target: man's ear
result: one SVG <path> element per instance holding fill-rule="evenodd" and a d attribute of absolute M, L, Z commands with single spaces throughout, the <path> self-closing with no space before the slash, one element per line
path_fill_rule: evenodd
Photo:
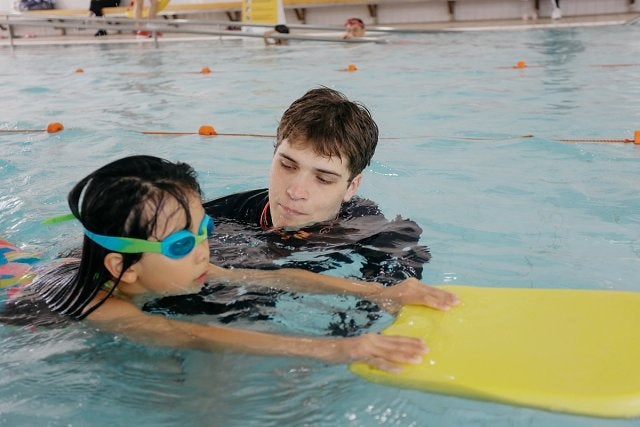
<path fill-rule="evenodd" d="M 104 264 L 106 268 L 114 278 L 120 277 L 122 271 L 123 265 L 123 259 L 121 254 L 112 252 L 106 255 L 104 260 Z M 120 280 L 121 282 L 130 283 L 134 282 L 137 278 L 137 273 L 135 269 L 131 266 L 125 271 Z"/>
<path fill-rule="evenodd" d="M 350 200 L 355 194 L 360 185 L 362 178 L 362 173 L 360 173 L 353 178 L 349 184 L 347 188 L 347 192 L 345 194 L 342 201 L 346 202 Z"/>

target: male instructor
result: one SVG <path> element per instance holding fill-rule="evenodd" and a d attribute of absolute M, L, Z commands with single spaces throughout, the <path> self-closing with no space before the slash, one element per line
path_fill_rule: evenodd
<path fill-rule="evenodd" d="M 374 202 L 354 196 L 363 178 L 362 172 L 369 165 L 378 141 L 378 127 L 365 106 L 349 100 L 341 93 L 325 87 L 309 91 L 290 105 L 283 115 L 279 123 L 269 178 L 269 188 L 246 191 L 205 202 L 204 208 L 216 221 L 216 231 L 210 241 L 212 262 L 220 266 L 252 268 L 302 268 L 316 272 L 334 272 L 338 275 L 390 285 L 405 280 L 415 280 L 421 278 L 422 266 L 431 258 L 427 248 L 418 244 L 422 230 L 415 222 L 398 218 L 388 221 Z M 261 307 L 274 305 L 274 293 L 265 294 L 263 290 L 248 290 L 242 295 L 233 294 L 228 303 L 224 302 L 225 286 L 211 286 L 199 297 L 189 297 L 189 304 L 185 303 L 185 297 L 161 300 L 161 306 L 177 312 L 221 314 L 221 321 L 231 321 L 238 317 L 260 319 L 270 317 Z M 362 321 L 353 321 L 347 314 L 337 313 L 339 318 L 332 327 L 334 334 L 347 335 Z M 379 317 L 369 305 L 365 315 L 369 321 Z"/>

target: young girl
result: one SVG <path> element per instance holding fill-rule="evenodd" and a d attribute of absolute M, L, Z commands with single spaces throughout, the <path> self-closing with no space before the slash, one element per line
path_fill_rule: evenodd
<path fill-rule="evenodd" d="M 289 291 L 305 291 L 347 293 L 373 300 L 387 307 L 399 304 L 423 304 L 444 311 L 458 302 L 454 295 L 410 279 L 388 288 L 372 283 L 354 281 L 293 269 L 272 270 L 224 269 L 210 264 L 207 238 L 213 230 L 214 223 L 202 208 L 201 191 L 193 169 L 185 163 L 174 163 L 152 156 L 132 156 L 115 161 L 97 170 L 79 182 L 69 193 L 68 200 L 72 215 L 83 224 L 85 235 L 80 259 L 62 261 L 39 274 L 32 283 L 5 304 L 0 320 L 10 323 L 43 325 L 85 319 L 97 328 L 150 344 L 213 351 L 224 348 L 260 354 L 310 357 L 336 363 L 364 361 L 383 370 L 398 371 L 401 363 L 416 363 L 426 351 L 423 341 L 413 338 L 372 334 L 340 339 L 285 336 L 219 326 L 192 323 L 143 312 L 140 307 L 148 298 L 198 292 L 206 281 L 234 285 L 259 284 Z"/>

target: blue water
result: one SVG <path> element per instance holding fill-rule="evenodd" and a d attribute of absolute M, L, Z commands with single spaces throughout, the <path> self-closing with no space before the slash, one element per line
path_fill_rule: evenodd
<path fill-rule="evenodd" d="M 41 129 L 53 121 L 65 125 L 63 133 L 0 134 L 0 235 L 50 258 L 79 242 L 78 225 L 41 226 L 40 219 L 66 212 L 65 194 L 76 181 L 100 165 L 126 154 L 145 153 L 190 162 L 198 171 L 207 198 L 265 185 L 274 141 L 270 138 L 143 135 L 142 131 L 196 131 L 200 125 L 213 124 L 219 132 L 274 134 L 280 115 L 292 101 L 317 84 L 332 87 L 367 105 L 380 126 L 382 139 L 359 193 L 378 202 L 388 217 L 409 216 L 423 228 L 422 243 L 430 247 L 433 258 L 425 267 L 424 282 L 527 287 L 640 290 L 640 201 L 637 180 L 640 163 L 640 145 L 617 143 L 563 143 L 559 139 L 625 139 L 640 127 L 640 63 L 640 25 L 586 28 L 391 36 L 387 45 L 338 45 L 299 41 L 278 49 L 253 42 L 227 41 L 152 44 L 0 48 L 1 129 Z M 277 426 L 287 425 L 500 426 L 637 426 L 637 420 L 602 420 L 373 385 L 351 375 L 344 366 L 328 366 L 312 361 L 164 350 L 135 344 L 79 326 L 58 331 L 25 331 L 0 326 L 0 425 Z M 256 329 L 305 334 L 322 333 L 331 306 L 349 306 L 351 300 L 311 296 L 283 301 L 271 322 L 242 325 Z M 524 70 L 511 68 L 520 59 L 530 66 Z M 337 71 L 355 63 L 357 72 Z M 214 73 L 197 74 L 205 66 Z"/>

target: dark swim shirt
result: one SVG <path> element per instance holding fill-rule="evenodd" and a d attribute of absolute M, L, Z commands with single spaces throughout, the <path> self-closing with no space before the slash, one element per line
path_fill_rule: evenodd
<path fill-rule="evenodd" d="M 207 202 L 203 205 L 207 214 L 214 218 L 216 227 L 214 234 L 209 240 L 211 252 L 211 262 L 218 266 L 262 269 L 299 268 L 318 273 L 329 272 L 337 276 L 392 285 L 410 277 L 421 278 L 423 266 L 431 258 L 427 247 L 418 244 L 422 230 L 414 221 L 400 218 L 387 220 L 373 201 L 357 197 L 343 204 L 337 218 L 295 231 L 270 230 L 271 219 L 266 208 L 268 201 L 268 189 L 260 189 L 230 195 Z M 281 291 L 257 287 L 245 288 L 241 294 L 236 287 L 210 283 L 197 295 L 167 297 L 148 303 L 144 310 L 169 314 L 216 314 L 221 322 L 228 323 L 240 318 L 257 320 L 269 318 L 268 307 L 274 306 Z M 335 322 L 328 326 L 333 335 L 351 335 L 364 326 L 355 324 L 347 313 L 335 313 Z M 379 316 L 377 306 L 361 300 L 355 310 L 365 310 L 368 324 Z"/>

